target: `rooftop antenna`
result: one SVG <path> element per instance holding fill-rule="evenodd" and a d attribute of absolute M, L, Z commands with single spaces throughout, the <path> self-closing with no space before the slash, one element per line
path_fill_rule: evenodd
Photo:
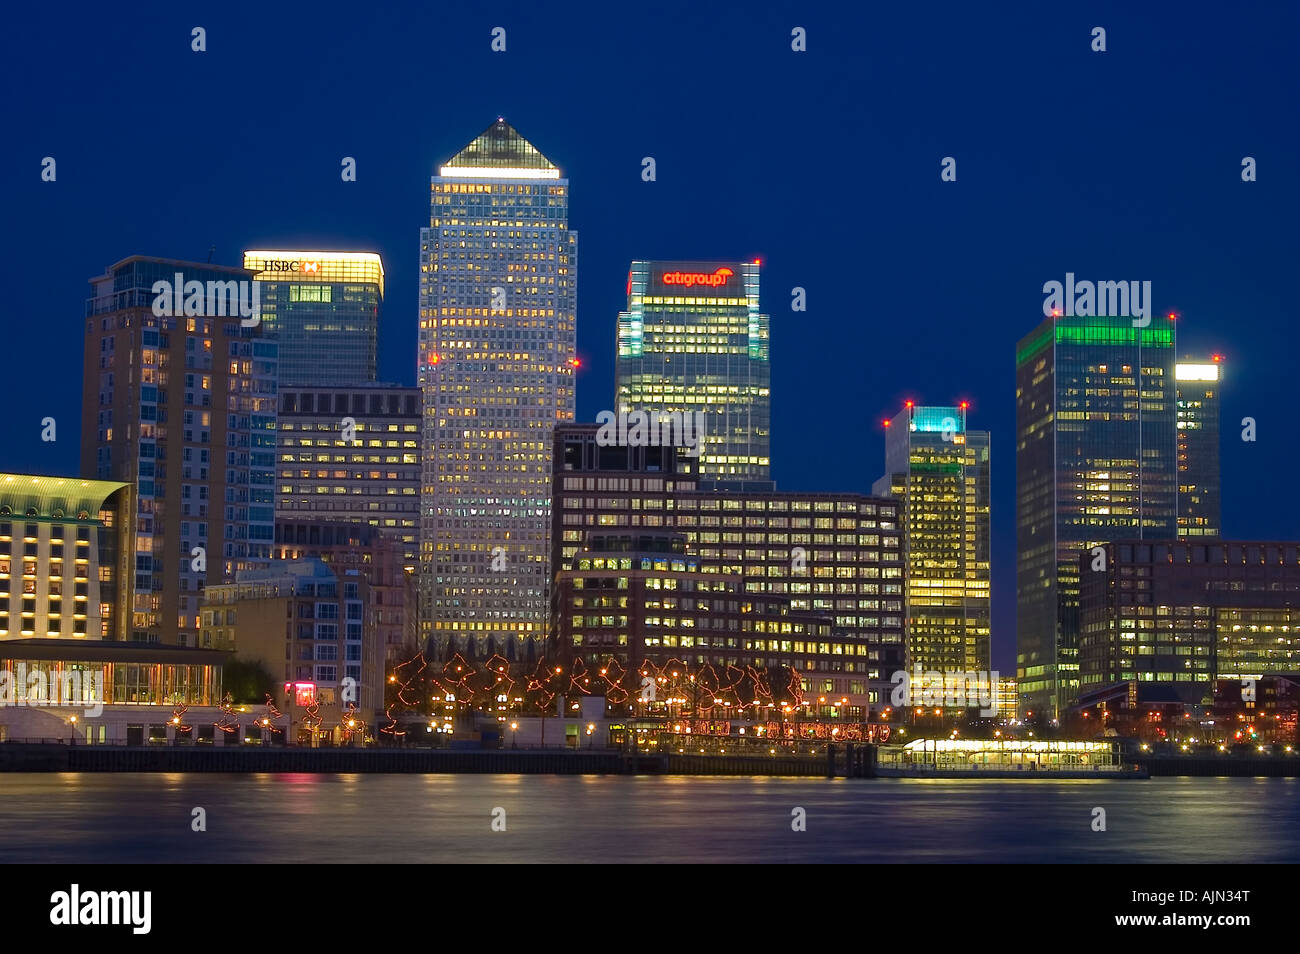
<path fill-rule="evenodd" d="M 207 261 L 209 263 L 213 263 L 213 258 L 215 251 L 215 245 L 210 245 Z"/>

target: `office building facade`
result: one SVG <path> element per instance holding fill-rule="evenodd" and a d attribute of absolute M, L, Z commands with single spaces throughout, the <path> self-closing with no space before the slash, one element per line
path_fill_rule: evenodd
<path fill-rule="evenodd" d="M 684 535 L 650 530 L 633 532 L 592 532 L 572 559 L 573 569 L 557 573 L 558 635 L 560 657 L 570 663 L 578 659 L 589 673 L 625 673 L 620 686 L 637 694 L 643 663 L 653 663 L 656 673 L 668 664 L 681 665 L 681 683 L 698 690 L 703 679 L 717 684 L 704 671 L 743 673 L 738 698 L 727 698 L 715 708 L 751 704 L 756 698 L 791 703 L 800 697 L 794 680 L 820 668 L 824 648 L 837 641 L 831 616 L 790 611 L 789 600 L 746 592 L 743 578 L 706 572 L 699 555 L 689 552 Z M 700 698 L 684 700 L 682 711 L 700 713 Z M 827 698 L 839 716 L 838 697 Z M 704 702 L 714 703 L 712 691 Z"/>
<path fill-rule="evenodd" d="M 367 581 L 369 617 L 374 625 L 377 642 L 387 662 L 398 663 L 414 655 L 409 649 L 418 648 L 416 617 L 417 613 L 416 568 L 406 564 L 403 539 L 368 523 L 323 520 L 281 519 L 276 522 L 276 559 L 286 561 L 319 558 L 337 573 L 357 569 Z"/>
<path fill-rule="evenodd" d="M 1025 712 L 1057 718 L 1078 689 L 1079 553 L 1109 540 L 1128 537 L 1171 538 L 1176 530 L 1177 484 L 1173 321 L 1157 320 L 1146 327 L 1135 327 L 1129 317 L 1053 316 L 1020 341 L 1016 351 L 1017 615 L 1017 678 Z"/>
<path fill-rule="evenodd" d="M 902 502 L 907 574 L 907 642 L 909 665 L 927 671 L 970 673 L 990 670 L 990 433 L 967 428 L 968 405 L 921 407 L 910 402 L 887 424 L 885 474 L 872 489 L 877 496 L 895 497 Z"/>
<path fill-rule="evenodd" d="M 414 570 L 418 563 L 421 399 L 419 389 L 387 385 L 352 387 L 282 387 L 279 395 L 276 503 L 277 524 L 285 520 L 308 521 L 315 519 L 366 523 L 401 538 L 405 562 Z"/>
<path fill-rule="evenodd" d="M 1089 554 L 1082 557 L 1080 680 L 1089 689 L 1127 680 L 1171 686 L 1185 704 L 1209 704 L 1215 678 L 1258 678 L 1268 674 L 1300 672 L 1300 548 L 1295 542 L 1207 540 L 1122 540 L 1103 545 L 1105 568 Z"/>
<path fill-rule="evenodd" d="M 552 576 L 549 543 L 552 436 L 555 425 L 574 419 L 576 354 L 576 233 L 567 227 L 569 184 L 557 167 L 500 118 L 431 177 L 430 226 L 421 230 L 419 383 L 423 396 L 421 524 L 421 623 L 425 640 L 472 639 L 483 652 L 490 647 L 508 656 L 547 633 Z"/>
<path fill-rule="evenodd" d="M 705 483 L 719 482 L 734 489 L 770 489 L 771 385 L 769 350 L 769 316 L 761 313 L 759 263 L 634 261 L 630 268 L 627 286 L 627 310 L 619 313 L 616 368 L 616 411 L 621 412 L 699 412 L 704 422 L 698 473 Z"/>
<path fill-rule="evenodd" d="M 367 613 L 368 583 L 359 569 L 341 569 L 337 572 L 317 557 L 300 560 L 271 562 L 265 568 L 241 571 L 236 582 L 208 587 L 202 606 L 202 646 L 233 651 L 237 659 L 260 662 L 275 679 L 275 703 L 281 711 L 318 702 L 322 720 L 336 727 L 351 702 L 368 723 L 383 709 L 383 656 Z"/>
<path fill-rule="evenodd" d="M 80 470 L 84 477 L 132 484 L 135 502 L 131 639 L 194 646 L 201 592 L 207 584 L 233 578 L 237 570 L 269 559 L 273 541 L 277 349 L 275 341 L 264 337 L 255 317 L 245 319 L 219 289 L 251 299 L 253 273 L 243 269 L 134 255 L 117 263 L 92 281 L 92 295 L 86 306 Z"/>
<path fill-rule="evenodd" d="M 740 580 L 745 594 L 789 600 L 790 612 L 831 617 L 835 637 L 811 653 L 816 668 L 802 670 L 805 694 L 845 699 L 863 713 L 880 714 L 889 703 L 893 674 L 905 668 L 903 553 L 898 500 L 857 494 L 699 490 L 695 476 L 678 462 L 695 462 L 678 447 L 601 446 L 596 424 L 578 424 L 557 428 L 555 450 L 555 499 L 554 563 L 558 572 L 573 570 L 575 557 L 593 533 L 677 532 L 685 538 L 689 553 L 699 557 L 702 575 Z M 739 645 L 731 658 L 739 664 L 748 656 Z"/>
<path fill-rule="evenodd" d="M 128 637 L 130 622 L 134 510 L 131 484 L 41 475 L 0 474 L 0 641 L 39 638 L 72 640 L 87 639 L 120 641 Z"/>
<path fill-rule="evenodd" d="M 358 252 L 278 250 L 250 250 L 244 252 L 243 267 L 254 272 L 259 286 L 262 325 L 267 335 L 277 338 L 279 349 L 279 385 L 359 385 L 377 380 L 377 341 L 384 296 L 384 270 L 379 254 Z"/>
<path fill-rule="evenodd" d="M 1222 535 L 1221 506 L 1220 435 L 1221 391 L 1223 368 L 1222 356 L 1216 354 L 1205 360 L 1183 360 L 1176 363 L 1178 501 L 1177 524 L 1179 537 L 1218 537 Z"/>

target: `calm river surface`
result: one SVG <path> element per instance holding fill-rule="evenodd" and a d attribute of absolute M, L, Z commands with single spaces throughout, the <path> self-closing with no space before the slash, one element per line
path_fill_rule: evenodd
<path fill-rule="evenodd" d="M 1271 863 L 1300 861 L 1300 779 L 1166 779 L 1103 781 L 832 780 L 687 777 L 456 775 L 154 774 L 67 773 L 63 774 L 0 774 L 0 862 L 315 862 L 534 862 L 1194 862 Z M 792 808 L 806 809 L 806 832 L 791 831 Z M 194 807 L 206 809 L 206 832 L 190 830 Z M 1091 830 L 1094 806 L 1106 809 L 1106 832 Z M 505 809 L 506 832 L 491 831 L 492 812 Z"/>

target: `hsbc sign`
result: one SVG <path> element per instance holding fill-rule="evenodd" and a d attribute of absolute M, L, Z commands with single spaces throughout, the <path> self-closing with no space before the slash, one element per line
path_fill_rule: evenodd
<path fill-rule="evenodd" d="M 266 260 L 263 270 L 269 272 L 298 272 L 302 274 L 319 274 L 320 265 L 319 261 Z"/>

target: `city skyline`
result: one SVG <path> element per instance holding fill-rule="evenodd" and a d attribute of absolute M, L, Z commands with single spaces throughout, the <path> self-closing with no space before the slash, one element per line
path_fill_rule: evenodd
<path fill-rule="evenodd" d="M 379 379 L 413 385 L 415 264 L 410 252 L 410 211 L 432 166 L 498 113 L 545 141 L 576 184 L 570 219 L 589 236 L 579 312 L 579 420 L 590 420 L 606 406 L 613 337 L 604 320 L 621 308 L 626 263 L 635 258 L 762 258 L 765 311 L 773 316 L 774 461 L 773 476 L 782 488 L 865 492 L 877 472 L 883 437 L 877 423 L 909 398 L 927 404 L 966 398 L 991 434 L 1000 469 L 994 471 L 994 663 L 1009 672 L 1014 651 L 1014 546 L 1005 517 L 1011 513 L 1014 436 L 1005 344 L 1031 323 L 1043 282 L 1064 272 L 1152 279 L 1157 313 L 1180 312 L 1180 353 L 1225 352 L 1234 371 L 1223 396 L 1224 533 L 1237 538 L 1300 537 L 1294 507 L 1266 513 L 1230 489 L 1254 478 L 1261 499 L 1282 501 L 1292 455 L 1266 414 L 1286 402 L 1285 351 L 1269 345 L 1285 336 L 1286 294 L 1273 277 L 1284 272 L 1283 237 L 1264 210 L 1292 207 L 1296 192 L 1280 173 L 1293 133 L 1270 122 L 1279 104 L 1250 66 L 1230 81 L 1244 91 L 1236 108 L 1197 109 L 1206 125 L 1229 129 L 1230 144 L 1201 136 L 1185 143 L 1175 118 L 1134 109 L 1110 117 L 1115 135 L 1178 136 L 1183 148 L 1138 174 L 1097 142 L 1048 156 L 1027 118 L 1059 102 L 1066 79 L 1052 70 L 988 128 L 963 115 L 966 103 L 994 95 L 1029 61 L 1024 54 L 964 84 L 956 104 L 931 104 L 927 126 L 947 129 L 942 141 L 918 133 L 910 104 L 899 102 L 870 118 L 854 97 L 836 89 L 814 104 L 781 88 L 800 67 L 783 43 L 771 42 L 770 69 L 747 100 L 706 118 L 666 108 L 690 100 L 688 84 L 668 77 L 653 112 L 632 130 L 614 123 L 630 85 L 620 78 L 576 90 L 573 110 L 562 110 L 503 70 L 415 129 L 398 120 L 381 158 L 357 146 L 301 152 L 301 144 L 275 144 L 250 168 L 190 152 L 183 170 L 151 170 L 130 150 L 95 149 L 93 161 L 57 132 L 75 117 L 56 104 L 43 116 L 20 104 L 19 119 L 60 161 L 58 183 L 33 183 L 15 208 L 34 227 L 23 257 L 32 259 L 31 288 L 17 289 L 19 314 L 80 312 L 80 282 L 106 264 L 136 251 L 202 261 L 216 244 L 216 261 L 234 265 L 243 248 L 372 248 L 384 255 L 391 307 L 380 346 Z M 823 207 L 802 179 L 776 205 L 754 200 L 788 165 L 789 145 L 802 149 L 802 131 L 777 127 L 743 163 L 715 139 L 795 108 L 810 129 L 840 129 L 871 197 L 879 231 Z M 1176 104 L 1202 100 L 1204 80 L 1182 60 L 1158 70 L 1120 49 L 1090 61 L 1086 45 L 1069 65 L 1090 70 L 1096 89 L 1068 88 L 1083 109 L 1107 109 L 1134 80 L 1152 83 Z M 37 390 L 60 423 L 60 442 L 41 443 L 36 420 L 6 419 L 0 431 L 13 451 L 10 471 L 74 474 L 77 463 L 65 435 L 76 426 L 76 401 Z M 871 28 L 888 31 L 901 51 L 941 50 L 949 70 L 988 65 L 967 43 L 972 21 L 959 15 L 923 43 L 905 17 L 886 12 Z M 106 222 L 92 190 L 110 180 L 149 190 L 162 202 L 157 216 Z M 1212 183 L 1210 220 L 1191 243 L 1182 228 L 1144 213 Z M 846 38 L 866 26 L 865 14 L 849 13 L 843 31 L 812 11 L 806 25 L 833 69 L 855 62 Z M 1214 59 L 1239 54 L 1258 31 L 1234 23 L 1212 40 L 1178 31 L 1181 47 Z M 572 39 L 534 24 L 512 35 L 512 52 L 542 40 L 600 50 L 600 33 L 575 24 Z M 1152 14 L 1117 13 L 1111 31 L 1149 40 L 1167 27 Z M 469 28 L 446 54 L 463 69 L 492 55 Z M 708 43 L 653 24 L 646 40 L 702 52 Z M 271 15 L 266 28 L 291 28 L 324 43 L 334 29 Z M 39 322 L 15 322 L 14 343 L 23 353 L 40 353 Z M 1064 14 L 1045 13 L 1041 29 L 1063 37 L 1077 28 Z M 1260 157 L 1260 181 L 1242 184 L 1237 169 L 1246 153 Z M 945 224 L 958 255 L 931 251 L 935 221 Z M 1035 241 L 1015 261 L 991 251 L 1032 233 Z M 748 49 L 765 50 L 765 25 L 738 26 Z M 406 76 L 404 37 L 379 75 Z M 358 182 L 338 182 L 338 158 L 358 154 Z M 127 39 L 105 16 L 93 24 L 99 43 Z M 808 289 L 809 313 L 791 313 L 786 298 L 796 285 Z M 948 154 L 959 160 L 958 182 L 941 183 L 938 161 Z M 1257 444 L 1236 440 L 1246 415 L 1261 423 Z M 867 268 L 862 285 L 844 284 L 845 261 Z M 640 160 L 649 154 L 658 160 L 658 181 L 642 181 Z M 161 90 L 159 109 L 182 110 L 180 91 Z M 907 303 L 920 287 L 928 290 L 923 323 Z M 952 383 L 922 369 L 949 366 L 965 391 L 954 394 Z M 381 122 L 403 114 L 381 97 L 372 105 Z M 167 43 L 163 27 L 135 25 L 140 36 Z M 292 77 L 293 57 L 268 65 L 281 80 Z M 861 289 L 861 318 L 837 317 Z M 1071 227 L 1042 233 L 1043 209 Z M 269 120 L 252 119 L 253 134 L 272 141 Z M 210 224 L 194 216 L 225 198 Z M 1100 182 L 1117 192 L 1103 203 L 1094 192 Z M 74 233 L 88 238 L 72 247 L 60 239 Z M 815 402 L 834 411 L 810 415 Z"/>
<path fill-rule="evenodd" d="M 245 252 L 243 256 L 246 264 L 246 269 L 249 274 L 259 273 L 259 269 L 265 266 L 263 264 L 268 257 L 282 253 L 262 252 Z M 672 262 L 659 261 L 650 263 L 638 262 L 633 262 L 633 272 L 629 274 L 629 293 L 630 287 L 631 276 L 636 273 L 636 267 L 641 266 L 648 276 L 648 270 L 647 266 L 653 266 L 657 267 L 661 266 L 675 264 Z M 377 254 L 369 254 L 368 257 L 374 261 L 374 267 L 378 268 L 379 272 L 379 282 L 382 298 L 383 286 L 383 270 L 380 264 L 381 256 Z M 202 267 L 214 268 L 218 270 L 225 269 L 232 273 L 239 271 L 238 266 L 228 266 L 217 263 Z M 751 266 L 747 266 L 746 263 L 738 263 L 737 267 L 743 269 L 747 267 L 752 267 L 754 274 L 754 279 L 753 284 L 757 286 L 757 275 L 758 265 L 757 260 Z M 332 255 L 343 257 L 352 256 L 352 253 L 329 252 L 314 252 L 309 254 L 318 256 Z M 1005 654 L 1011 652 L 1011 648 L 1005 645 L 1008 640 L 1004 631 L 1002 639 L 997 640 L 1003 653 Z M 511 134 L 516 135 L 503 118 L 498 118 L 497 122 L 491 127 L 489 127 L 489 131 L 496 127 L 503 127 L 507 129 L 511 129 Z M 763 321 L 763 326 L 764 351 L 766 351 L 766 324 L 768 317 L 766 314 L 758 315 Z M 768 307 L 756 301 L 751 301 L 751 312 L 756 308 L 761 308 L 766 311 Z M 627 317 L 627 312 L 621 312 L 617 326 L 622 327 L 624 321 Z M 582 362 L 578 359 L 575 359 L 569 363 L 575 368 Z M 840 492 L 838 491 L 830 491 L 824 486 L 816 488 L 823 492 Z M 300 257 L 308 255 L 309 253 L 298 253 L 296 252 L 291 255 Z M 545 164 L 549 165 L 549 161 L 539 155 L 540 161 Z M 150 256 L 142 256 L 139 255 L 131 257 L 149 260 Z M 677 261 L 676 265 L 690 265 L 690 262 Z M 380 341 L 387 337 L 392 337 L 391 331 L 387 336 L 381 334 Z M 1215 355 L 1215 362 L 1222 359 L 1222 355 Z M 568 179 L 560 180 L 567 188 Z M 261 273 L 263 276 L 261 284 L 265 284 L 265 273 Z M 1186 362 L 1179 362 L 1189 367 L 1194 367 Z M 776 364 L 780 364 L 780 356 L 778 354 Z M 887 429 L 881 432 L 887 437 L 888 433 Z M 247 268 L 248 263 L 254 267 L 251 270 Z M 381 387 L 390 387 L 395 385 L 378 385 Z M 969 406 L 971 402 L 963 402 L 963 405 Z M 433 176 L 435 182 L 441 177 Z M 909 391 L 906 393 L 919 393 L 919 391 Z M 615 368 L 619 367 L 619 363 L 615 361 Z M 1215 406 L 1214 411 L 1217 413 L 1219 407 Z M 475 144 L 471 142 L 471 146 L 465 148 L 470 149 Z M 420 367 L 424 368 L 423 358 Z M 908 401 L 907 404 L 911 405 L 914 402 Z M 713 264 L 717 264 L 716 261 L 710 260 Z M 865 492 L 869 492 L 871 488 L 867 488 Z M 1183 434 L 1180 430 L 1180 440 Z M 448 166 L 443 166 L 444 171 Z M 453 173 L 453 179 L 457 174 Z M 594 403 L 590 401 L 583 403 Z M 464 174 L 459 174 L 463 178 Z M 435 360 L 432 364 L 437 364 Z M 291 253 L 283 253 L 288 255 Z M 699 264 L 698 260 L 695 264 Z"/>

